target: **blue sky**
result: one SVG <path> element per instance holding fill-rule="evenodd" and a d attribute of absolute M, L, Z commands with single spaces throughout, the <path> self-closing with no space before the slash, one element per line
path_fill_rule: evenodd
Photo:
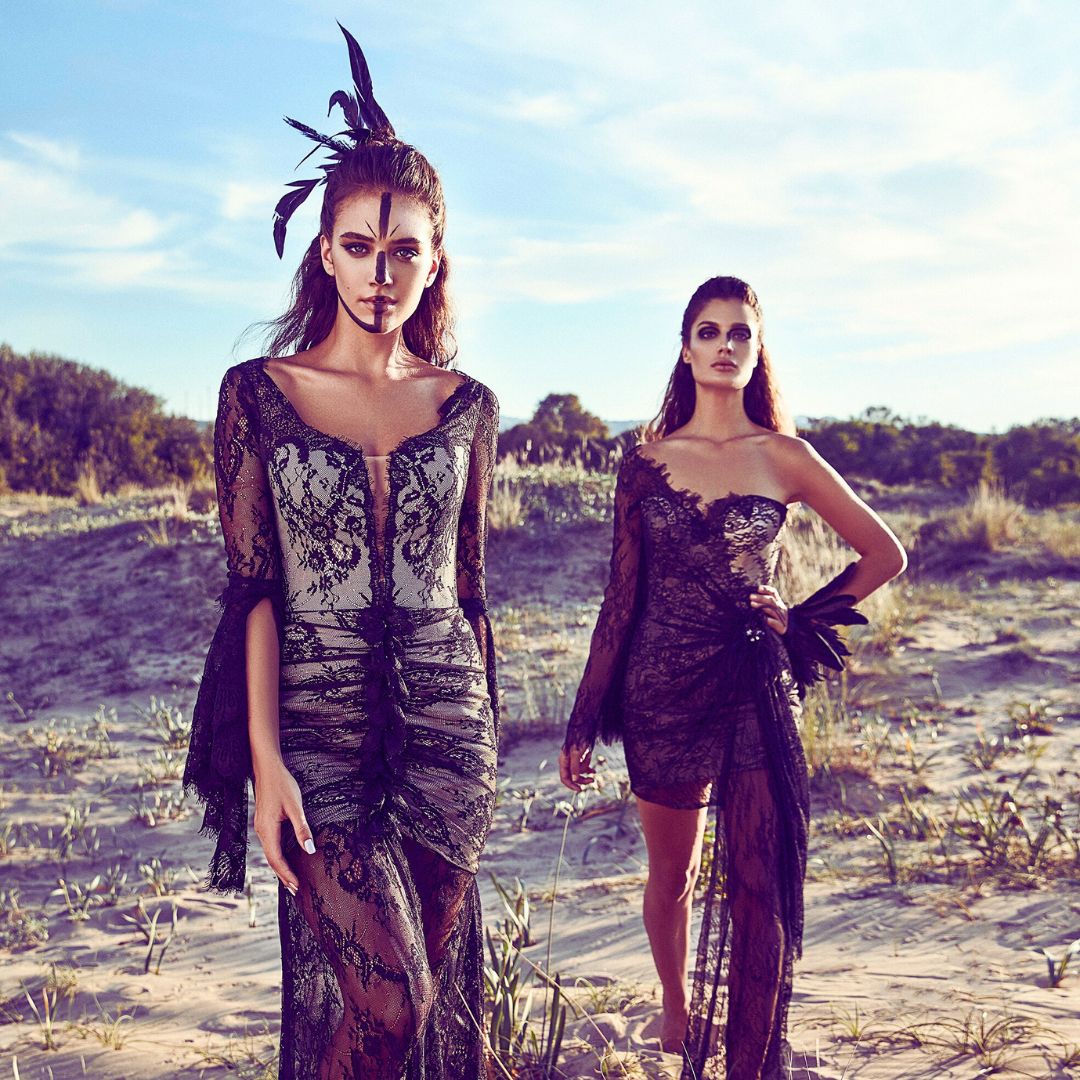
<path fill-rule="evenodd" d="M 161 395 L 170 409 L 207 419 L 223 368 L 259 350 L 257 339 L 233 349 L 245 326 L 280 312 L 292 271 L 316 225 L 314 204 L 294 216 L 283 264 L 273 254 L 270 212 L 307 145 L 280 120 L 285 113 L 321 127 L 331 91 L 349 86 L 347 55 L 334 19 L 350 27 L 369 55 L 376 93 L 398 130 L 437 163 L 446 186 L 462 368 L 495 388 L 506 414 L 526 416 L 547 392 L 573 392 L 605 419 L 643 418 L 654 413 L 675 356 L 680 313 L 693 287 L 715 273 L 737 274 L 753 283 L 765 305 L 767 336 L 789 403 L 796 414 L 848 416 L 874 404 L 983 430 L 1079 411 L 1080 96 L 1077 85 L 1080 19 L 1074 0 L 845 3 L 787 0 L 757 4 L 532 2 L 380 3 L 311 0 L 216 3 L 139 0 L 38 0 L 0 7 L 0 340 L 97 365 Z"/>

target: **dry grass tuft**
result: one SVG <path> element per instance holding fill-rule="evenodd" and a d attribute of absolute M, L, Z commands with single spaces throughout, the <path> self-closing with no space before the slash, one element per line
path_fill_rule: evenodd
<path fill-rule="evenodd" d="M 950 525 L 950 538 L 955 542 L 982 552 L 996 552 L 1021 539 L 1028 516 L 1027 512 L 1021 504 L 1009 497 L 999 485 L 982 480 Z"/>
<path fill-rule="evenodd" d="M 100 486 L 96 470 L 92 462 L 86 460 L 79 467 L 76 477 L 75 488 L 78 504 L 84 507 L 102 504 L 104 498 Z"/>

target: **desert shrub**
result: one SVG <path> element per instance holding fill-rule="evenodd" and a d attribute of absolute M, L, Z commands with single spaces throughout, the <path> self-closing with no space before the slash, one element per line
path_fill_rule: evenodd
<path fill-rule="evenodd" d="M 189 481 L 208 468 L 210 456 L 209 434 L 191 419 L 163 414 L 160 399 L 147 391 L 125 384 L 109 374 L 56 356 L 33 353 L 22 355 L 0 344 L 0 465 L 6 486 L 13 490 L 32 490 L 61 495 L 77 494 L 85 506 L 99 500 L 102 492 L 112 492 L 126 482 L 148 487 L 175 479 Z"/>

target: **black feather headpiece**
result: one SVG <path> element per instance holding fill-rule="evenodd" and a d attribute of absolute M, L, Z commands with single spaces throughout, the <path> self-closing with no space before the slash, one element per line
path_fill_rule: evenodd
<path fill-rule="evenodd" d="M 386 115 L 374 98 L 370 72 L 361 47 L 349 32 L 338 23 L 347 43 L 355 93 L 337 90 L 329 100 L 328 117 L 336 105 L 342 109 L 347 129 L 332 136 L 324 135 L 297 120 L 287 117 L 284 121 L 317 144 L 298 164 L 297 168 L 321 148 L 329 151 L 327 159 L 319 167 L 324 175 L 314 179 L 293 181 L 288 186 L 290 190 L 280 199 L 275 208 L 273 232 L 276 249 L 280 259 L 283 254 L 287 223 L 294 212 L 319 184 L 326 183 L 329 175 L 342 164 L 346 156 L 375 135 L 393 137 L 395 132 Z"/>

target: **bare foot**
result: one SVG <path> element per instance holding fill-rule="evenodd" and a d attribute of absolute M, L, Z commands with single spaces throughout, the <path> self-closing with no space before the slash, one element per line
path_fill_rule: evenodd
<path fill-rule="evenodd" d="M 662 1016 L 660 1038 L 661 1049 L 666 1053 L 681 1054 L 687 1031 L 689 1017 L 688 1008 L 684 1005 L 677 1008 L 664 1008 Z"/>

